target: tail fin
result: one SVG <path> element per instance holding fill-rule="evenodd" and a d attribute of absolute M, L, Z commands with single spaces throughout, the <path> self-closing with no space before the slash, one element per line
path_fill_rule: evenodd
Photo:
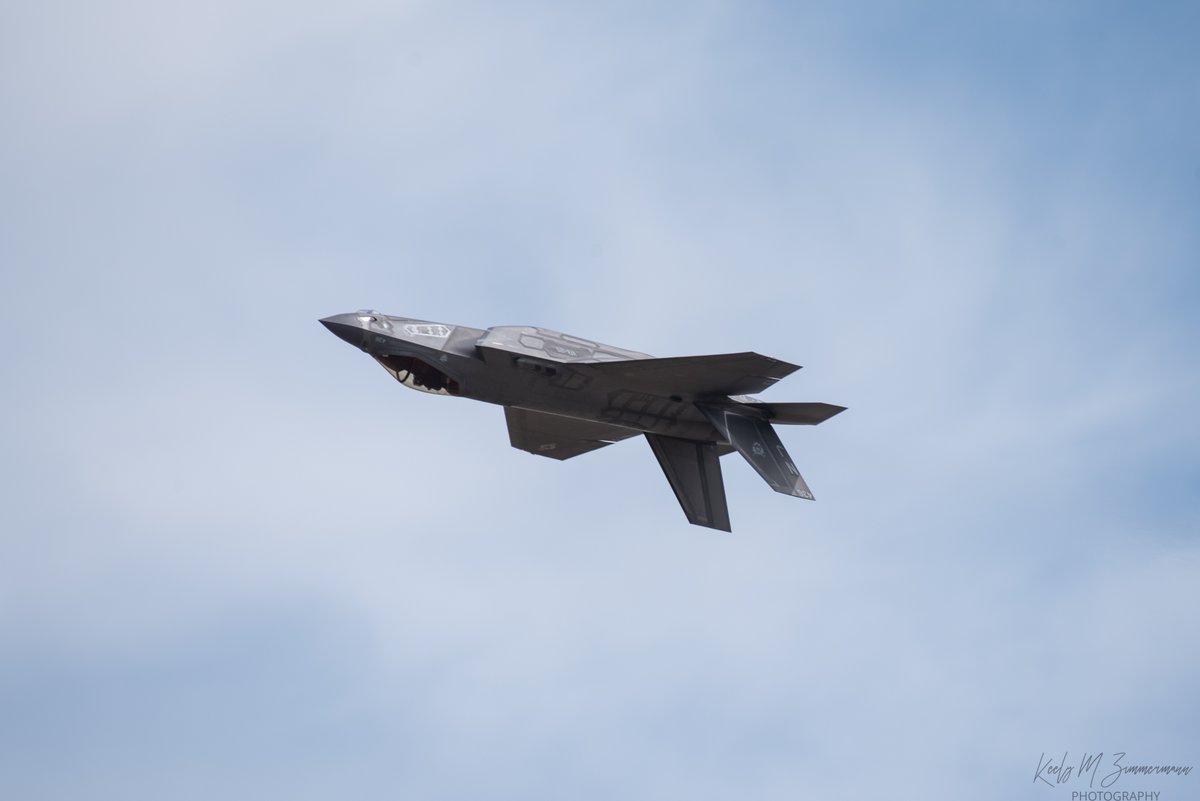
<path fill-rule="evenodd" d="M 694 524 L 725 531 L 731 530 L 717 448 L 716 444 L 647 433 L 646 437 L 689 521 Z"/>
<path fill-rule="evenodd" d="M 721 435 L 741 454 L 775 491 L 813 501 L 813 495 L 769 422 L 752 411 L 743 411 L 736 407 L 724 407 L 697 404 Z"/>

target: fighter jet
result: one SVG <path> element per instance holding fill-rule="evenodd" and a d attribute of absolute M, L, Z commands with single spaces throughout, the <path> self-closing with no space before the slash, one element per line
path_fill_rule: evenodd
<path fill-rule="evenodd" d="M 363 311 L 327 317 L 319 321 L 335 335 L 367 353 L 401 384 L 424 392 L 468 398 L 503 406 L 512 447 L 562 461 L 641 434 L 648 442 L 690 523 L 724 531 L 731 531 L 719 457 L 737 450 L 775 491 L 812 501 L 813 495 L 772 427 L 772 423 L 816 425 L 843 411 L 844 407 L 823 403 L 764 403 L 752 397 L 798 369 L 796 365 L 750 352 L 671 358 L 658 358 L 545 329 L 525 326 L 499 326 L 485 330 Z"/>

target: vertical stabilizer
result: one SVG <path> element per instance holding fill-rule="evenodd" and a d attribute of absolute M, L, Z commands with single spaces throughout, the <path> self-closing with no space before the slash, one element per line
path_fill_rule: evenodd
<path fill-rule="evenodd" d="M 742 412 L 736 407 L 729 408 L 696 404 L 718 431 L 751 465 L 775 491 L 797 497 L 812 500 L 813 495 L 769 422 L 756 414 Z"/>
<path fill-rule="evenodd" d="M 725 531 L 731 530 L 717 448 L 714 443 L 689 440 L 647 433 L 646 437 L 690 523 Z"/>

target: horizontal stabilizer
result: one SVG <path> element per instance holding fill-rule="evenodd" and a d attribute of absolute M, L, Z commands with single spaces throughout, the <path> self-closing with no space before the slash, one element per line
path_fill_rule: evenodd
<path fill-rule="evenodd" d="M 646 437 L 689 521 L 694 524 L 725 531 L 731 530 L 719 459 L 716 444 L 647 433 Z"/>
<path fill-rule="evenodd" d="M 727 408 L 696 404 L 718 431 L 751 465 L 775 491 L 797 497 L 812 500 L 813 495 L 769 422 L 756 415 L 738 413 L 737 408 Z"/>
<path fill-rule="evenodd" d="M 760 392 L 799 369 L 799 366 L 751 352 L 684 357 L 638 359 L 586 365 L 588 369 L 620 382 L 621 386 L 630 390 L 665 396 L 674 395 L 693 397 L 750 394 Z"/>
<path fill-rule="evenodd" d="M 614 442 L 637 435 L 639 431 L 611 425 L 512 407 L 504 407 L 512 447 L 559 460 L 564 460 L 605 446 Z"/>
<path fill-rule="evenodd" d="M 845 410 L 845 407 L 824 403 L 773 403 L 747 402 L 742 405 L 764 412 L 771 422 L 780 424 L 813 425 L 819 424 Z"/>

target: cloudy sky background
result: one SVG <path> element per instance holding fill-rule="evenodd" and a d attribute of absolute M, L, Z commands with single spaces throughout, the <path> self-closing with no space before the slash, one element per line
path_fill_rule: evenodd
<path fill-rule="evenodd" d="M 0 796 L 45 799 L 377 798 L 518 799 L 1068 798 L 1071 788 L 1032 784 L 1041 753 L 1127 752 L 1136 763 L 1200 764 L 1200 503 L 1200 272 L 1200 69 L 1192 5 L 864 4 L 852 10 L 762 3 L 639 4 L 155 3 L 8 3 L 0 11 L 0 330 L 7 344 L 0 388 Z M 819 500 L 814 505 L 777 495 L 733 456 L 724 462 L 734 535 L 688 526 L 648 448 L 634 440 L 562 464 L 510 449 L 499 408 L 408 392 L 315 321 L 364 306 L 453 324 L 536 324 L 663 356 L 753 349 L 807 366 L 763 397 L 843 403 L 850 411 L 818 428 L 781 431 Z M 1200 784 L 1190 778 L 1122 779 L 1117 788 L 1189 798 Z"/>

